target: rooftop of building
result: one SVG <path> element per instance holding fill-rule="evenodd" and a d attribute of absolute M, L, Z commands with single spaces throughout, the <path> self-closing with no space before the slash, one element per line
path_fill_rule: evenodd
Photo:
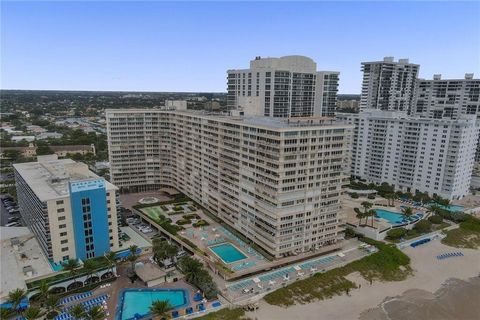
<path fill-rule="evenodd" d="M 363 62 L 361 63 L 362 65 L 367 64 L 395 64 L 404 65 L 419 66 L 419 64 L 410 63 L 408 58 L 398 59 L 400 60 L 396 61 L 395 62 L 394 57 L 388 56 L 390 57 L 384 57 L 383 60 L 375 61 Z"/>
<path fill-rule="evenodd" d="M 156 109 L 108 109 L 105 113 L 119 113 L 134 114 L 135 112 L 142 113 L 146 112 L 151 113 L 159 112 L 160 113 L 170 113 L 181 114 L 189 116 L 195 116 L 203 118 L 235 124 L 243 124 L 272 130 L 281 129 L 285 129 L 287 130 L 300 127 L 306 129 L 318 129 L 319 127 L 336 126 L 342 125 L 335 121 L 335 118 L 318 116 L 306 117 L 294 117 L 290 118 L 270 117 L 243 115 L 231 115 L 223 113 L 208 112 L 201 110 L 175 111 L 164 111 Z"/>
<path fill-rule="evenodd" d="M 0 227 L 1 242 L 0 259 L 1 266 L 0 269 L 0 277 L 1 281 L 0 290 L 0 300 L 3 301 L 10 291 L 18 288 L 27 289 L 26 280 L 27 280 L 53 273 L 51 266 L 44 256 L 42 251 L 38 242 L 28 228 L 24 227 Z"/>
<path fill-rule="evenodd" d="M 87 164 L 76 162 L 70 159 L 60 159 L 55 155 L 49 155 L 47 156 L 39 156 L 37 162 L 22 163 L 14 164 L 14 168 L 21 176 L 41 201 L 46 201 L 54 199 L 68 197 L 69 195 L 69 182 L 85 181 L 90 180 L 104 179 L 89 170 Z M 106 190 L 114 190 L 117 188 L 106 180 L 105 184 Z"/>
<path fill-rule="evenodd" d="M 405 112 L 399 111 L 391 111 L 375 109 L 365 109 L 359 113 L 337 113 L 337 119 L 341 119 L 346 117 L 355 118 L 360 118 L 364 116 L 371 119 L 375 118 L 376 119 L 401 120 L 434 123 L 476 123 L 476 115 L 459 115 L 458 119 L 443 118 L 439 119 L 433 118 L 427 116 L 417 115 L 409 115 Z"/>

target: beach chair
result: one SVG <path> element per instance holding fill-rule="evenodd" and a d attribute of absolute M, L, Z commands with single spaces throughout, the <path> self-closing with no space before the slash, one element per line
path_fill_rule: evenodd
<path fill-rule="evenodd" d="M 179 317 L 179 313 L 176 309 L 175 311 L 172 311 L 172 318 L 178 318 Z"/>
<path fill-rule="evenodd" d="M 185 312 L 188 316 L 188 314 L 192 314 L 193 312 L 193 308 L 191 307 L 187 307 L 189 308 L 186 308 Z"/>

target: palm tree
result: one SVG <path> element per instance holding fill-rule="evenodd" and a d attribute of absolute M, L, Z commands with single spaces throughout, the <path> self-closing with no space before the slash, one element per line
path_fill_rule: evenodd
<path fill-rule="evenodd" d="M 86 274 L 86 278 L 85 282 L 89 283 L 88 282 L 88 280 L 93 276 L 95 269 L 95 264 L 90 260 L 86 260 L 83 265 L 83 269 Z"/>
<path fill-rule="evenodd" d="M 41 313 L 40 309 L 35 307 L 28 307 L 23 313 L 23 317 L 27 320 L 33 320 L 39 318 Z"/>
<path fill-rule="evenodd" d="M 85 318 L 86 313 L 85 312 L 84 306 L 81 304 L 77 304 L 69 311 L 70 315 L 76 320 L 80 320 L 84 318 Z"/>
<path fill-rule="evenodd" d="M 16 289 L 14 290 L 9 292 L 8 295 L 8 300 L 11 304 L 12 302 L 12 310 L 16 310 L 22 301 L 26 296 L 26 294 L 25 290 L 21 289 Z"/>
<path fill-rule="evenodd" d="M 158 263 L 164 260 L 169 258 L 173 258 L 178 252 L 178 248 L 176 246 L 170 245 L 167 241 L 163 241 L 158 239 L 154 239 L 153 242 L 153 250 L 155 259 Z"/>
<path fill-rule="evenodd" d="M 155 300 L 149 308 L 151 314 L 162 319 L 167 317 L 168 315 L 168 311 L 172 309 L 172 307 L 169 302 L 170 301 L 162 300 Z"/>
<path fill-rule="evenodd" d="M 104 309 L 102 307 L 98 306 L 94 306 L 85 313 L 85 320 L 103 320 L 106 318 L 106 314 Z"/>
<path fill-rule="evenodd" d="M 137 254 L 138 246 L 136 245 L 131 245 L 129 248 L 130 253 L 131 255 L 135 254 L 135 255 Z"/>
<path fill-rule="evenodd" d="M 360 219 L 359 220 L 359 225 L 361 225 L 361 221 L 365 216 L 366 215 L 362 212 L 361 212 L 359 208 L 354 208 L 354 210 L 356 214 L 356 218 Z"/>
<path fill-rule="evenodd" d="M 39 297 L 39 301 L 40 299 L 42 305 L 48 299 L 49 295 L 49 286 L 47 281 L 43 280 L 44 281 L 41 281 L 39 286 L 38 288 L 39 294 L 38 292 Z"/>
<path fill-rule="evenodd" d="M 13 309 L 7 308 L 0 307 L 0 319 L 7 319 L 14 315 Z"/>
<path fill-rule="evenodd" d="M 80 266 L 79 262 L 75 259 L 69 259 L 66 261 L 62 262 L 62 265 L 64 270 L 69 272 L 72 277 L 74 278 L 74 282 L 76 282 L 76 275 L 78 270 L 77 270 Z"/>
<path fill-rule="evenodd" d="M 45 304 L 47 311 L 48 314 L 53 314 L 53 316 L 56 316 L 61 310 L 62 306 L 60 302 L 60 298 L 57 296 L 52 295 L 46 300 Z"/>
<path fill-rule="evenodd" d="M 180 260 L 179 265 L 180 268 L 185 275 L 187 281 L 191 283 L 195 283 L 198 278 L 200 274 L 200 271 L 203 270 L 203 266 L 201 262 L 197 260 L 187 256 Z"/>
<path fill-rule="evenodd" d="M 411 216 L 413 213 L 413 211 L 411 207 L 406 207 L 402 209 L 402 211 L 403 215 L 407 218 Z"/>
<path fill-rule="evenodd" d="M 111 273 L 114 274 L 113 269 L 115 265 L 116 267 L 117 259 L 117 255 L 113 252 L 111 251 L 105 254 L 105 258 L 107 259 L 110 270 Z"/>
<path fill-rule="evenodd" d="M 369 223 L 368 222 L 368 218 L 369 216 L 368 212 L 371 207 L 372 209 L 373 204 L 372 203 L 367 201 L 363 201 L 361 204 L 361 205 L 364 209 L 364 213 L 363 217 L 367 218 L 366 219 L 365 224 Z"/>
<path fill-rule="evenodd" d="M 374 210 L 369 210 L 367 214 L 368 214 L 368 217 L 371 217 L 371 221 L 372 221 L 371 225 L 372 229 L 374 226 L 374 219 L 376 216 L 376 211 Z"/>

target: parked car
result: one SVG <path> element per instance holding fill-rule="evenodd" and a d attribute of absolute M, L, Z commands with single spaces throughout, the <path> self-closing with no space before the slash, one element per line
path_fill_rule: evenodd
<path fill-rule="evenodd" d="M 18 221 L 16 222 L 12 222 L 5 225 L 5 227 L 12 227 L 21 226 L 21 225 Z"/>

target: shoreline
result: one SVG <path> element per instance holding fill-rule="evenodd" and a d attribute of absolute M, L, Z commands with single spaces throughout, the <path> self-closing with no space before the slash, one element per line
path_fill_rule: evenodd
<path fill-rule="evenodd" d="M 388 298 L 400 296 L 409 290 L 416 289 L 431 292 L 437 292 L 448 279 L 454 278 L 464 280 L 474 277 L 478 277 L 480 272 L 480 250 L 464 249 L 453 248 L 442 244 L 438 240 L 415 248 L 408 247 L 403 250 L 411 259 L 411 266 L 413 270 L 413 275 L 402 281 L 396 282 L 375 282 L 371 284 L 359 275 L 354 273 L 346 277 L 361 287 L 351 291 L 349 296 L 344 295 L 303 305 L 297 305 L 287 308 L 270 305 L 263 300 L 259 301 L 260 307 L 258 311 L 246 314 L 253 319 L 264 320 L 285 320 L 298 318 L 307 320 L 330 319 L 340 319 L 344 320 L 357 319 L 367 310 L 376 308 Z M 436 256 L 444 252 L 460 251 L 464 253 L 464 257 L 457 257 L 437 261 Z M 384 318 L 361 318 L 380 320 Z"/>

